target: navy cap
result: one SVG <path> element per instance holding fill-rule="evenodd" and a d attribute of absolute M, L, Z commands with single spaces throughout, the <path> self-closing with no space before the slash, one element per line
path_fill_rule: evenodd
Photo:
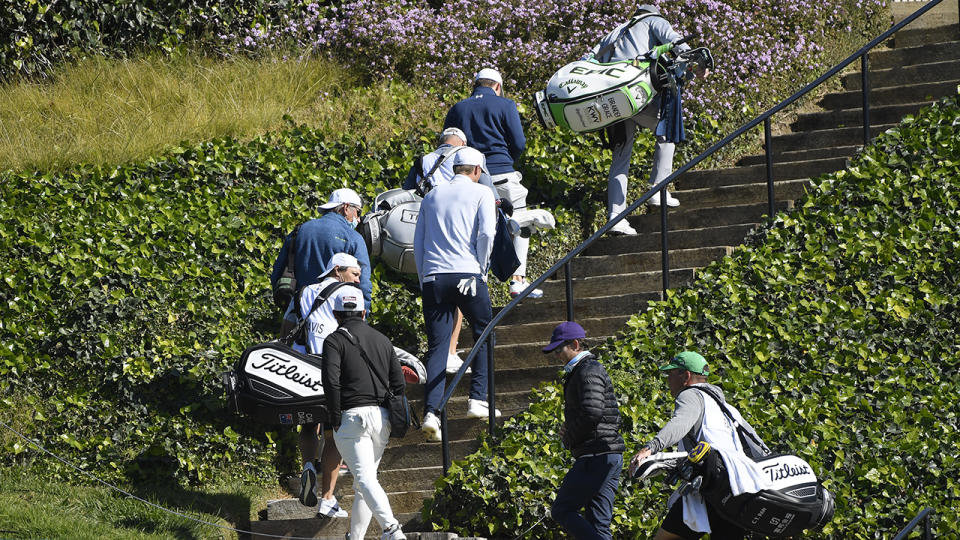
<path fill-rule="evenodd" d="M 574 339 L 583 339 L 586 337 L 584 328 L 577 323 L 572 321 L 567 321 L 556 326 L 552 334 L 550 344 L 542 349 L 545 354 L 553 351 L 565 342 Z"/>

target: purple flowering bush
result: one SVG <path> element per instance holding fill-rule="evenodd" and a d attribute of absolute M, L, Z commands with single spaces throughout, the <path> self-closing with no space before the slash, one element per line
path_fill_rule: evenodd
<path fill-rule="evenodd" d="M 336 57 L 376 79 L 397 78 L 428 88 L 463 91 L 479 68 L 487 66 L 498 67 L 505 76 L 508 92 L 530 94 L 542 87 L 556 69 L 582 55 L 607 33 L 629 17 L 638 4 L 621 0 L 449 0 L 436 9 L 424 0 L 350 0 L 332 8 L 309 4 L 281 26 L 270 30 L 258 27 L 240 41 L 242 45 L 265 46 L 293 38 L 297 45 Z M 697 33 L 701 36 L 691 43 L 711 48 L 718 63 L 713 75 L 704 81 L 692 81 L 687 94 L 688 111 L 719 119 L 747 114 L 776 95 L 812 79 L 832 63 L 838 39 L 873 37 L 886 22 L 883 16 L 886 0 L 827 0 L 817 3 L 807 0 L 651 0 L 682 35 Z"/>

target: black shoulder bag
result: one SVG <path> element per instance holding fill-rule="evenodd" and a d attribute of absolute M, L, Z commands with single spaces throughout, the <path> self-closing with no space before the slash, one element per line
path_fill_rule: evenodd
<path fill-rule="evenodd" d="M 273 298 L 276 304 L 282 308 L 286 308 L 297 290 L 297 283 L 295 275 L 295 242 L 301 225 L 297 225 L 294 229 L 289 239 L 289 243 L 287 246 L 287 261 L 282 273 L 273 288 Z"/>
<path fill-rule="evenodd" d="M 387 409 L 391 428 L 390 438 L 403 438 L 406 434 L 413 418 L 408 400 L 404 394 L 394 395 L 383 376 L 375 370 L 369 358 L 357 339 L 346 328 L 338 328 L 359 351 L 373 377 L 375 377 L 385 389 L 385 393 L 380 405 Z"/>
<path fill-rule="evenodd" d="M 426 175 L 422 174 L 422 156 L 417 160 L 418 167 L 418 171 L 420 174 L 420 179 L 417 183 L 416 189 L 416 193 L 422 197 L 426 195 L 430 187 L 427 183 L 427 179 L 432 177 L 432 176 L 440 167 L 445 160 L 465 147 L 461 146 L 457 147 L 456 146 L 446 150 L 445 152 L 441 153 L 434 165 Z"/>

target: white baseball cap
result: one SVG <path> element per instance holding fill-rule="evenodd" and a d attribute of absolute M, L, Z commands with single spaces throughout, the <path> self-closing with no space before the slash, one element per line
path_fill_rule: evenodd
<path fill-rule="evenodd" d="M 479 166 L 483 166 L 485 162 L 484 156 L 480 151 L 470 147 L 465 147 L 458 151 L 454 156 L 454 166 L 460 165 Z"/>
<path fill-rule="evenodd" d="M 360 264 L 357 258 L 347 253 L 340 252 L 333 255 L 326 266 L 319 275 L 320 278 L 326 277 L 337 267 L 345 268 L 350 267 L 360 268 Z"/>
<path fill-rule="evenodd" d="M 332 209 L 342 204 L 350 204 L 362 207 L 362 201 L 359 195 L 354 190 L 347 188 L 340 188 L 332 192 L 328 202 L 320 206 L 321 209 L 328 210 Z"/>
<path fill-rule="evenodd" d="M 335 292 L 334 307 L 334 312 L 357 312 L 364 311 L 365 305 L 363 294 L 359 289 L 353 286 L 342 286 Z"/>
<path fill-rule="evenodd" d="M 439 136 L 438 139 L 442 142 L 443 139 L 448 136 L 451 135 L 455 136 L 461 139 L 465 144 L 468 142 L 465 133 L 461 129 L 454 127 L 450 127 L 443 130 Z"/>
<path fill-rule="evenodd" d="M 500 73 L 496 69 L 490 68 L 484 68 L 477 72 L 475 77 L 475 81 L 482 79 L 488 79 L 493 81 L 502 85 L 503 81 Z"/>

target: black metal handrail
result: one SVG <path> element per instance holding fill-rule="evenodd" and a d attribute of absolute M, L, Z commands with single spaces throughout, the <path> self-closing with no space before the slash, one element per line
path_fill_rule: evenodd
<path fill-rule="evenodd" d="M 667 236 L 667 222 L 666 187 L 677 178 L 738 137 L 762 123 L 764 127 L 768 196 L 768 216 L 774 216 L 773 164 L 771 147 L 770 118 L 790 105 L 848 66 L 859 58 L 862 64 L 863 124 L 864 146 L 870 141 L 869 108 L 869 80 L 866 74 L 868 66 L 867 53 L 888 38 L 944 0 L 932 0 L 832 68 L 802 89 L 752 120 L 710 147 L 651 188 L 621 213 L 609 221 L 547 270 L 494 316 L 483 331 L 447 387 L 440 404 L 443 470 L 446 475 L 450 465 L 450 456 L 447 423 L 446 405 L 477 354 L 480 344 L 487 340 L 488 358 L 488 378 L 489 432 L 492 437 L 496 434 L 494 370 L 494 329 L 515 307 L 535 289 L 563 267 L 565 271 L 566 307 L 568 320 L 573 320 L 573 286 L 570 261 L 608 232 L 611 228 L 632 213 L 653 196 L 660 192 L 662 268 L 664 294 L 669 287 L 669 256 Z"/>
<path fill-rule="evenodd" d="M 933 513 L 933 508 L 927 507 L 920 512 L 917 516 L 894 537 L 894 540 L 905 540 L 913 530 L 923 521 L 924 526 L 924 540 L 932 540 L 931 521 L 931 517 Z"/>

